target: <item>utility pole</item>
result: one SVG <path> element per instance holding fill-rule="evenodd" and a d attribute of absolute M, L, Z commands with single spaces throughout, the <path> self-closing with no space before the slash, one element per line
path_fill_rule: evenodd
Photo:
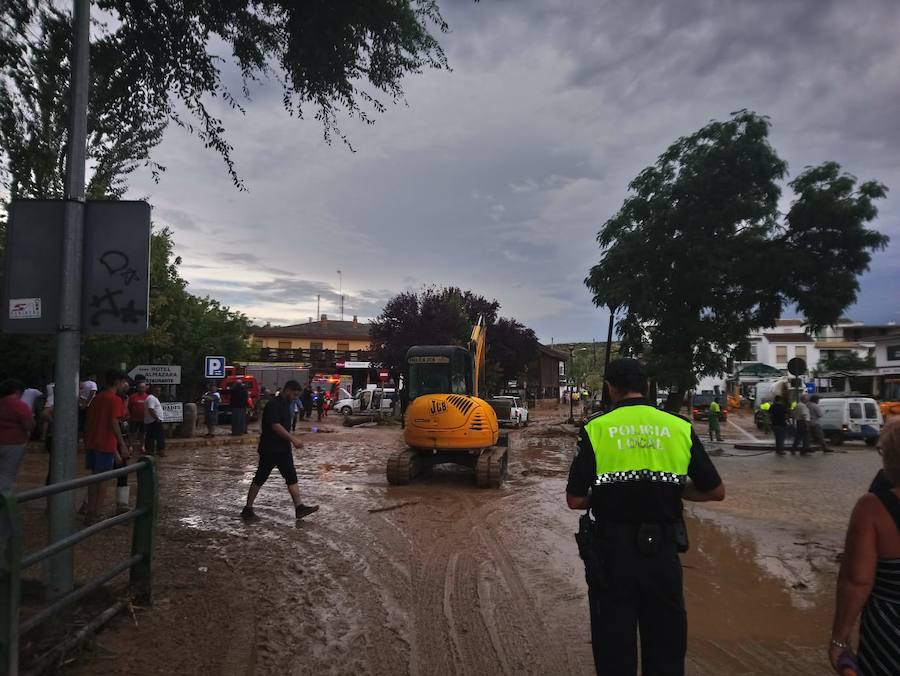
<path fill-rule="evenodd" d="M 611 357 L 611 347 L 614 324 L 614 319 L 616 308 L 611 306 L 610 307 L 610 314 L 608 328 L 604 368 L 604 384 L 602 387 L 601 401 L 605 410 L 609 407 L 610 403 L 608 397 L 608 392 L 605 385 L 606 373 L 608 369 Z"/>
<path fill-rule="evenodd" d="M 81 317 L 84 228 L 88 94 L 89 79 L 90 0 L 73 0 L 73 30 L 71 92 L 64 192 L 65 206 L 63 226 L 60 312 L 56 346 L 54 405 L 54 430 L 50 464 L 50 481 L 56 483 L 75 478 L 78 435 L 78 400 L 81 342 Z M 54 543 L 74 533 L 75 522 L 75 492 L 69 491 L 49 497 L 49 542 Z M 68 548 L 49 559 L 47 588 L 50 598 L 58 598 L 74 589 L 74 549 Z"/>
<path fill-rule="evenodd" d="M 337 269 L 337 273 L 339 276 L 339 284 L 340 306 L 340 313 L 341 321 L 345 320 L 344 319 L 344 298 L 342 290 L 342 271 Z"/>

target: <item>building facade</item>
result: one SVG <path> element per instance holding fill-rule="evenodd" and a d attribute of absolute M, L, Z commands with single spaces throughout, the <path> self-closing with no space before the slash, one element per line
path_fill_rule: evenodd
<path fill-rule="evenodd" d="M 370 347 L 369 328 L 368 323 L 360 323 L 355 315 L 351 321 L 330 320 L 324 313 L 319 320 L 286 326 L 270 327 L 263 327 L 254 331 L 252 339 L 255 347 L 268 350 L 326 350 L 338 352 L 368 352 Z"/>

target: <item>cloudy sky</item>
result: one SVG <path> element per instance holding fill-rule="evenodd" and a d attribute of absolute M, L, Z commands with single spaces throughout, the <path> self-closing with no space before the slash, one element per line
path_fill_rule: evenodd
<path fill-rule="evenodd" d="M 131 196 L 150 199 L 156 223 L 171 226 L 192 292 L 215 296 L 259 321 L 294 324 L 316 314 L 316 296 L 321 293 L 323 314 L 337 315 L 340 268 L 347 316 L 374 317 L 391 294 L 432 283 L 457 285 L 499 300 L 504 314 L 526 322 L 548 343 L 604 337 L 607 314 L 594 308 L 582 280 L 600 255 L 594 238 L 601 224 L 621 206 L 628 182 L 678 137 L 743 107 L 771 116 L 772 142 L 795 176 L 805 166 L 835 159 L 861 179 L 879 179 L 892 189 L 875 226 L 894 237 L 889 249 L 876 255 L 849 316 L 868 322 L 900 321 L 900 41 L 900 4 L 894 0 L 678 0 L 586 2 L 575 0 L 442 0 L 441 6 L 452 31 L 441 39 L 453 71 L 430 71 L 406 81 L 407 105 L 390 108 L 372 127 L 346 120 L 343 126 L 356 148 L 324 144 L 319 123 L 288 118 L 275 85 L 255 89 L 246 117 L 222 111 L 235 149 L 236 164 L 248 190 L 240 194 L 232 186 L 220 159 L 181 129 L 171 128 L 156 157 L 169 168 L 158 185 L 144 174 L 132 181 Z"/>

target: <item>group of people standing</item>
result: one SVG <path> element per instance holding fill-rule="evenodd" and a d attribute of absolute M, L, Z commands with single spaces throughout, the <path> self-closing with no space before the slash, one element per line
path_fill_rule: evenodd
<path fill-rule="evenodd" d="M 785 455 L 785 442 L 791 422 L 793 425 L 793 440 L 790 450 L 791 454 L 807 455 L 813 452 L 812 444 L 825 453 L 833 452 L 827 446 L 821 422 L 822 416 L 818 395 L 809 396 L 805 394 L 790 409 L 781 396 L 775 396 L 773 403 L 765 402 L 760 407 L 764 417 L 764 425 L 770 427 L 774 435 L 776 455 Z"/>

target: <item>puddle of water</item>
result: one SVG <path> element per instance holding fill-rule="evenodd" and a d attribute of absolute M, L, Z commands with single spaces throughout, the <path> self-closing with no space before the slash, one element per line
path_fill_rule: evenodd
<path fill-rule="evenodd" d="M 815 645 L 828 630 L 832 607 L 832 594 L 837 568 L 827 542 L 819 543 L 812 538 L 743 521 L 730 520 L 717 514 L 714 519 L 688 516 L 692 550 L 682 557 L 685 568 L 685 592 L 690 614 L 691 633 L 709 640 L 729 639 L 741 634 L 749 640 L 770 641 L 793 641 L 798 644 Z"/>

